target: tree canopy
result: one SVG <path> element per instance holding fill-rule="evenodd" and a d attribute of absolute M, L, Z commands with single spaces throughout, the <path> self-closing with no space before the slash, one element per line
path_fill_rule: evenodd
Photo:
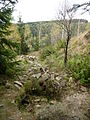
<path fill-rule="evenodd" d="M 11 17 L 14 5 L 16 2 L 16 0 L 0 0 L 0 73 L 3 74 L 7 73 L 7 69 L 8 70 L 14 66 L 12 65 L 14 65 L 12 61 L 15 55 L 13 49 L 12 51 L 12 47 L 15 45 L 10 41 L 5 37 L 8 36 L 10 34 L 10 30 L 9 32 L 8 28 L 11 24 Z"/>

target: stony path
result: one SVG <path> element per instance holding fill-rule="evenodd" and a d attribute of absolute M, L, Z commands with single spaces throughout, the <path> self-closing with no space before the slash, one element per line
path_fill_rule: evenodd
<path fill-rule="evenodd" d="M 88 91 L 90 91 L 88 89 L 82 86 L 78 86 L 77 84 L 73 82 L 71 74 L 70 76 L 62 71 L 62 73 L 61 74 L 53 72 L 50 71 L 49 68 L 42 65 L 41 64 L 36 56 L 32 55 L 27 55 L 25 56 L 18 56 L 18 60 L 21 60 L 22 62 L 21 68 L 22 66 L 24 69 L 21 73 L 21 75 L 17 76 L 16 79 L 12 83 L 8 83 L 7 86 L 7 91 L 5 91 L 3 96 L 0 95 L 0 120 L 90 120 L 90 95 Z M 26 109 L 27 109 L 28 112 L 22 112 L 19 110 L 18 109 L 15 103 L 15 99 L 19 91 L 23 85 L 24 84 L 28 81 L 32 80 L 31 79 L 35 80 L 39 80 L 40 85 L 43 81 L 44 88 L 46 86 L 47 88 L 47 81 L 49 81 L 53 84 L 51 84 L 56 95 L 59 91 L 60 96 L 58 96 L 58 100 L 54 99 L 52 99 L 48 101 L 47 98 L 40 96 L 33 96 L 33 98 L 34 108 L 30 105 L 28 105 Z M 66 75 L 67 76 L 69 77 L 69 81 L 65 80 Z M 32 109 L 34 109 L 34 112 L 35 113 L 32 113 Z"/>

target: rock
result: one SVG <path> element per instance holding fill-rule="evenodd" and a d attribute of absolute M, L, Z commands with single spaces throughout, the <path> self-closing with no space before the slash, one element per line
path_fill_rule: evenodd
<path fill-rule="evenodd" d="M 33 62 L 32 61 L 28 61 L 28 63 L 33 64 Z"/>
<path fill-rule="evenodd" d="M 14 104 L 15 102 L 15 100 L 12 100 L 11 103 Z"/>
<path fill-rule="evenodd" d="M 41 108 L 41 105 L 37 104 L 39 105 L 36 105 L 36 108 Z"/>
<path fill-rule="evenodd" d="M 83 92 L 87 92 L 87 91 L 86 87 L 82 86 L 81 86 L 80 90 Z"/>
<path fill-rule="evenodd" d="M 71 76 L 69 79 L 69 83 L 72 83 L 73 82 L 73 78 Z"/>
<path fill-rule="evenodd" d="M 51 80 L 52 80 L 56 79 L 53 77 L 56 75 L 52 74 L 51 75 Z"/>
<path fill-rule="evenodd" d="M 43 98 L 42 97 L 41 102 L 45 102 L 46 103 L 48 101 L 47 98 Z"/>
<path fill-rule="evenodd" d="M 44 74 L 45 72 L 44 68 L 42 66 L 40 69 L 41 74 Z"/>
<path fill-rule="evenodd" d="M 25 74 L 22 76 L 25 78 L 28 76 Z"/>
<path fill-rule="evenodd" d="M 55 73 L 55 77 L 58 77 L 59 75 L 59 73 Z"/>
<path fill-rule="evenodd" d="M 56 79 L 58 81 L 59 81 L 63 78 L 61 76 L 57 76 Z"/>
<path fill-rule="evenodd" d="M 53 105 L 57 102 L 56 101 L 52 101 L 54 100 L 50 101 L 50 104 Z"/>
<path fill-rule="evenodd" d="M 19 89 L 20 91 L 21 87 L 16 84 L 15 83 L 15 87 Z"/>
<path fill-rule="evenodd" d="M 35 99 L 34 102 L 40 102 L 42 100 L 40 99 Z"/>
<path fill-rule="evenodd" d="M 29 56 L 28 59 L 32 61 L 36 60 L 36 56 Z"/>
<path fill-rule="evenodd" d="M 9 117 L 8 116 L 8 120 L 15 120 L 13 118 Z"/>
<path fill-rule="evenodd" d="M 8 89 L 9 89 L 13 86 L 9 83 L 8 84 L 7 82 L 5 87 Z"/>
<path fill-rule="evenodd" d="M 46 81 L 47 80 L 50 78 L 50 75 L 46 73 L 45 72 L 42 76 L 42 80 Z"/>
<path fill-rule="evenodd" d="M 41 73 L 37 73 L 39 74 L 33 74 L 32 77 L 39 79 L 41 77 Z"/>
<path fill-rule="evenodd" d="M 14 81 L 14 84 L 20 86 L 18 87 L 22 87 L 24 85 L 22 83 L 18 81 Z"/>
<path fill-rule="evenodd" d="M 4 104 L 0 104 L 0 108 L 4 108 Z"/>
<path fill-rule="evenodd" d="M 65 87 L 66 83 L 65 79 L 64 81 L 63 79 L 60 83 L 60 87 Z"/>
<path fill-rule="evenodd" d="M 74 116 L 73 118 L 72 116 L 72 120 L 80 120 L 80 118 L 76 116 Z"/>

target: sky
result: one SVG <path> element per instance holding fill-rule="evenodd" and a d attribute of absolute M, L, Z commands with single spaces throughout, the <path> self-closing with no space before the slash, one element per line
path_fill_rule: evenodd
<path fill-rule="evenodd" d="M 19 2 L 15 5 L 15 9 L 13 13 L 14 22 L 17 22 L 19 18 L 19 15 L 22 16 L 22 21 L 25 22 L 29 22 L 44 21 L 55 20 L 57 18 L 57 14 L 59 9 L 62 4 L 63 4 L 64 0 L 18 0 Z M 88 13 L 86 13 L 81 16 L 80 12 L 79 14 L 78 12 L 75 16 L 75 18 L 79 18 L 86 19 L 89 21 L 90 21 L 90 14 Z M 75 4 L 79 4 L 90 1 L 90 0 L 68 0 L 69 4 L 71 5 Z"/>

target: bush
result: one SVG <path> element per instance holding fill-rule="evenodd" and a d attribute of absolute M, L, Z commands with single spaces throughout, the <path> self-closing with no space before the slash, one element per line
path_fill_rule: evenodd
<path fill-rule="evenodd" d="M 60 50 L 60 49 L 65 47 L 65 40 L 63 39 L 61 40 L 59 40 L 56 45 L 56 49 L 59 50 Z"/>
<path fill-rule="evenodd" d="M 74 76 L 78 81 L 79 79 L 82 84 L 88 83 L 86 84 L 90 84 L 90 76 L 89 72 L 90 68 L 90 60 L 88 55 L 84 56 L 86 55 L 81 56 L 77 55 L 79 56 L 76 56 L 68 60 L 68 66 L 69 68 L 72 72 Z"/>
<path fill-rule="evenodd" d="M 45 60 L 47 56 L 51 56 L 50 55 L 55 53 L 55 51 L 54 47 L 50 45 L 50 46 L 45 47 L 41 53 L 41 57 L 40 55 L 41 60 Z"/>

